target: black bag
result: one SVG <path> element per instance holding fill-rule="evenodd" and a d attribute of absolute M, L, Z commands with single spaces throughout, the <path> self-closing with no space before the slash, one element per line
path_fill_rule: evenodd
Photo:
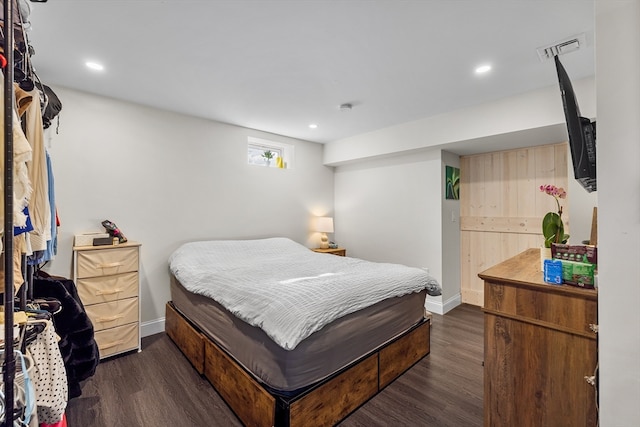
<path fill-rule="evenodd" d="M 45 95 L 46 103 L 42 116 L 43 124 L 44 129 L 48 128 L 51 124 L 51 122 L 59 113 L 62 109 L 62 104 L 60 100 L 54 92 L 49 86 L 43 84 L 42 88 Z"/>

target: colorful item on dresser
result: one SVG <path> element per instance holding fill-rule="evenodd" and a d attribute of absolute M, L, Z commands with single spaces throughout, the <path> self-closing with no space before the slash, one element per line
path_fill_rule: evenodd
<path fill-rule="evenodd" d="M 118 238 L 118 243 L 123 243 L 127 242 L 127 239 L 121 231 L 116 225 L 116 224 L 108 220 L 104 220 L 102 223 L 106 230 L 112 238 Z"/>

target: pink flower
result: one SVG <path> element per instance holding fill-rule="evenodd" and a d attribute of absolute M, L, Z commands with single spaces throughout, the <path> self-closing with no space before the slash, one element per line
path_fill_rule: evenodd
<path fill-rule="evenodd" d="M 567 194 L 564 188 L 553 186 L 555 185 L 540 185 L 540 191 L 552 196 L 555 200 L 557 205 L 557 213 L 551 212 L 546 214 L 543 220 L 542 226 L 545 239 L 545 246 L 550 247 L 552 243 L 566 243 L 569 237 L 569 235 L 564 234 L 564 226 L 562 220 L 562 216 L 563 210 L 559 203 L 559 199 L 565 199 Z"/>
<path fill-rule="evenodd" d="M 564 188 L 553 186 L 555 185 L 541 185 L 540 187 L 540 191 L 544 192 L 549 195 L 553 196 L 557 201 L 557 198 L 563 199 L 566 198 L 566 192 Z"/>

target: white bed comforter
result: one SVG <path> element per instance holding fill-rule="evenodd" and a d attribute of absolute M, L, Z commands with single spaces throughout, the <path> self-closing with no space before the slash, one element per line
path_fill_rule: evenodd
<path fill-rule="evenodd" d="M 397 264 L 367 262 L 359 259 L 316 253 L 287 238 L 271 238 L 258 240 L 204 241 L 184 244 L 171 255 L 169 261 L 171 271 L 184 287 L 191 292 L 212 298 L 236 316 L 250 324 L 260 328 L 280 346 L 288 350 L 294 349 L 302 340 L 332 321 L 343 316 L 374 304 L 385 299 L 427 289 L 440 289 L 437 281 L 421 269 Z"/>

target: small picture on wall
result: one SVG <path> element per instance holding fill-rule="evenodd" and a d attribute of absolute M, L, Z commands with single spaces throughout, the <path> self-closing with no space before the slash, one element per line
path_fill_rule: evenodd
<path fill-rule="evenodd" d="M 446 180 L 445 189 L 446 199 L 459 200 L 460 172 L 459 168 L 448 166 L 447 165 L 445 169 L 446 175 Z"/>

